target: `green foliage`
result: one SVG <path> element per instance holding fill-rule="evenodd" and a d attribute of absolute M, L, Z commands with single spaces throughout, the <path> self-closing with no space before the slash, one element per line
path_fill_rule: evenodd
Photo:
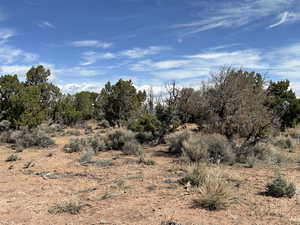
<path fill-rule="evenodd" d="M 300 102 L 296 97 L 295 93 L 290 89 L 290 83 L 287 79 L 283 81 L 273 82 L 271 81 L 270 83 L 267 91 L 270 98 L 268 105 L 271 109 L 275 110 L 281 120 L 281 127 L 284 131 L 285 128 L 291 127 L 293 127 L 299 122 L 300 116 L 299 118 L 300 112 Z"/>
<path fill-rule="evenodd" d="M 81 114 L 83 120 L 87 120 L 93 118 L 95 113 L 95 108 L 96 100 L 99 94 L 92 92 L 84 92 L 86 91 L 75 94 L 75 96 L 74 103 L 76 111 L 77 111 L 81 112 L 82 116 Z"/>
<path fill-rule="evenodd" d="M 5 75 L 0 77 L 0 120 L 9 120 L 11 117 L 12 98 L 17 95 L 20 91 L 22 87 L 22 85 L 19 81 L 17 75 Z"/>
<path fill-rule="evenodd" d="M 282 176 L 282 175 L 278 173 L 275 178 L 272 182 L 267 184 L 266 187 L 266 194 L 277 198 L 282 197 L 286 197 L 290 198 L 294 196 L 296 192 L 296 188 L 294 184 L 291 181 L 290 183 L 285 180 Z"/>
<path fill-rule="evenodd" d="M 47 109 L 43 108 L 41 104 L 41 89 L 37 86 L 27 86 L 29 87 L 24 86 L 19 93 L 11 98 L 12 103 L 9 118 L 17 127 L 24 126 L 34 127 L 39 125 L 48 118 L 48 113 Z"/>
<path fill-rule="evenodd" d="M 120 121 L 127 121 L 133 118 L 141 108 L 142 104 L 145 100 L 146 96 L 146 92 L 137 91 L 133 84 L 131 80 L 127 81 L 120 79 L 115 85 L 111 85 L 109 81 L 102 90 L 100 96 L 100 104 L 103 110 L 105 119 L 109 121 L 112 125 L 116 124 L 120 125 Z"/>
<path fill-rule="evenodd" d="M 82 114 L 81 112 L 76 110 L 73 103 L 74 102 L 74 98 L 70 95 L 65 95 L 61 97 L 57 103 L 56 103 L 52 112 L 52 119 L 57 122 L 60 123 L 67 125 L 74 125 L 79 121 L 82 119 Z"/>
<path fill-rule="evenodd" d="M 51 73 L 49 69 L 45 69 L 42 65 L 39 65 L 35 67 L 31 67 L 31 68 L 26 74 L 26 84 L 29 85 L 33 85 L 33 86 L 45 83 L 47 83 L 49 76 L 50 78 Z"/>
<path fill-rule="evenodd" d="M 150 114 L 144 114 L 137 119 L 132 121 L 128 124 L 128 129 L 129 129 L 135 132 L 150 132 L 153 134 L 155 134 L 160 128 L 160 123 L 156 118 L 156 117 Z"/>

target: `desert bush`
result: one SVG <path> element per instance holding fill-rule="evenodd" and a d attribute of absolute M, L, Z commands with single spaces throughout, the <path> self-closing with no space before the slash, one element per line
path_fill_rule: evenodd
<path fill-rule="evenodd" d="M 53 214 L 68 213 L 73 215 L 81 213 L 80 212 L 80 210 L 86 205 L 81 202 L 77 200 L 71 200 L 67 201 L 63 201 L 55 204 L 47 210 L 51 214 Z"/>
<path fill-rule="evenodd" d="M 111 131 L 107 134 L 106 140 L 106 144 L 108 147 L 108 148 L 116 150 L 121 150 L 125 144 L 125 143 L 129 142 L 134 141 L 136 140 L 135 135 L 135 133 L 131 131 L 124 128 L 118 128 L 120 129 L 115 129 Z"/>
<path fill-rule="evenodd" d="M 139 162 L 141 164 L 148 165 L 149 166 L 156 165 L 156 162 L 154 160 L 150 159 L 145 159 L 144 155 L 142 155 L 141 157 L 140 155 Z"/>
<path fill-rule="evenodd" d="M 193 133 L 189 131 L 185 130 L 183 131 L 181 131 L 170 134 L 165 137 L 165 140 L 166 142 L 169 146 L 169 152 L 173 154 L 181 155 L 183 152 L 183 142 L 189 138 Z"/>
<path fill-rule="evenodd" d="M 165 220 L 163 221 L 162 221 L 160 225 L 182 225 L 178 223 L 174 220 Z"/>
<path fill-rule="evenodd" d="M 294 184 L 292 182 L 288 182 L 280 173 L 277 173 L 275 178 L 272 182 L 267 184 L 266 187 L 266 195 L 272 196 L 277 198 L 282 197 L 286 197 L 290 198 L 294 196 L 296 192 L 296 188 Z"/>
<path fill-rule="evenodd" d="M 146 143 L 150 143 L 154 141 L 155 140 L 155 136 L 150 132 L 140 132 L 136 134 L 136 139 L 142 144 Z"/>
<path fill-rule="evenodd" d="M 11 133 L 10 137 L 11 141 L 17 145 L 18 146 L 22 146 L 23 148 L 36 147 L 40 147 L 44 148 L 53 146 L 55 144 L 54 140 L 50 137 L 48 135 L 46 132 L 38 128 L 29 129 L 23 128 L 25 129 L 18 130 Z"/>
<path fill-rule="evenodd" d="M 231 164 L 235 162 L 235 153 L 232 147 L 227 138 L 221 135 L 217 134 L 204 135 L 198 134 L 193 134 L 195 135 L 190 135 L 187 139 L 183 141 L 182 146 L 182 151 L 184 156 L 190 161 L 194 162 L 198 162 L 223 163 L 227 163 Z"/>
<path fill-rule="evenodd" d="M 98 136 L 93 136 L 95 137 L 83 138 L 74 138 L 70 139 L 70 143 L 65 145 L 64 147 L 64 151 L 67 153 L 79 152 L 86 151 L 90 148 L 96 153 L 100 151 L 103 151 L 107 149 L 106 145 L 102 137 Z"/>
<path fill-rule="evenodd" d="M 287 149 L 292 152 L 294 151 L 296 147 L 294 141 L 290 136 L 284 137 L 285 136 L 281 136 L 276 138 L 275 138 L 273 142 L 273 145 L 282 149 Z"/>
<path fill-rule="evenodd" d="M 144 151 L 143 147 L 138 142 L 134 140 L 132 141 L 130 141 L 126 142 L 122 148 L 122 152 L 127 155 L 135 155 L 139 156 L 143 155 Z"/>
<path fill-rule="evenodd" d="M 7 120 L 2 120 L 0 123 L 0 132 L 4 131 L 8 131 L 11 125 L 11 122 Z"/>
<path fill-rule="evenodd" d="M 67 136 L 80 136 L 81 134 L 82 133 L 78 130 L 67 130 L 64 134 Z"/>
<path fill-rule="evenodd" d="M 18 155 L 13 154 L 9 156 L 8 156 L 6 160 L 5 161 L 7 162 L 11 162 L 16 161 L 21 159 L 17 156 Z"/>
<path fill-rule="evenodd" d="M 206 177 L 205 181 L 199 189 L 199 194 L 200 194 L 199 198 L 194 201 L 195 205 L 209 210 L 219 210 L 227 208 L 229 205 L 231 196 L 230 195 L 228 184 L 224 180 L 220 174 L 216 173 L 217 174 L 209 173 Z"/>
<path fill-rule="evenodd" d="M 104 128 L 105 129 L 110 127 L 110 123 L 106 120 L 104 119 L 105 120 L 101 120 L 98 124 L 98 125 L 100 128 Z"/>
<path fill-rule="evenodd" d="M 87 149 L 85 153 L 80 157 L 79 162 L 82 163 L 88 163 L 92 161 L 92 159 L 95 154 L 96 153 L 92 150 L 94 149 L 89 148 L 91 149 Z"/>
<path fill-rule="evenodd" d="M 67 143 L 64 147 L 64 151 L 67 153 L 70 153 L 79 152 L 83 151 L 85 146 L 83 145 L 82 140 L 83 139 L 75 138 L 77 139 L 74 138 L 70 139 L 70 141 L 68 145 Z"/>
<path fill-rule="evenodd" d="M 193 187 L 198 187 L 205 183 L 207 176 L 208 171 L 206 167 L 197 165 L 195 167 L 195 165 L 187 168 L 187 172 L 183 178 L 179 180 L 180 183 L 186 185 L 186 184 L 190 184 Z"/>

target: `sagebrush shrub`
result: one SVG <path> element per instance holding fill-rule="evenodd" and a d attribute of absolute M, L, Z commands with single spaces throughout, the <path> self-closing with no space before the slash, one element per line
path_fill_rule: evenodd
<path fill-rule="evenodd" d="M 21 146 L 25 148 L 34 147 L 40 147 L 44 148 L 53 146 L 55 144 L 54 140 L 50 137 L 48 135 L 46 132 L 38 128 L 35 128 L 30 130 L 28 129 L 24 129 L 12 132 L 10 137 L 11 141 L 17 145 L 17 146 Z"/>
<path fill-rule="evenodd" d="M 231 145 L 227 139 L 223 136 L 218 134 L 203 135 L 199 134 L 193 134 L 183 141 L 182 146 L 182 152 L 185 157 L 189 160 L 193 162 L 199 162 L 222 163 L 229 163 L 231 164 L 235 162 L 235 153 Z"/>
<path fill-rule="evenodd" d="M 144 150 L 141 144 L 140 145 L 137 141 L 133 140 L 134 141 L 130 141 L 126 142 L 122 148 L 122 152 L 125 154 L 130 155 L 134 155 L 139 156 L 143 155 L 144 151 Z"/>
<path fill-rule="evenodd" d="M 6 160 L 5 161 L 7 162 L 11 162 L 16 161 L 21 159 L 17 156 L 18 155 L 13 154 L 9 156 L 8 156 Z"/>
<path fill-rule="evenodd" d="M 180 183 L 186 185 L 186 184 L 190 184 L 193 187 L 198 187 L 202 185 L 205 181 L 207 177 L 207 168 L 206 168 L 203 166 L 191 166 L 187 168 L 187 172 L 186 174 L 183 178 L 179 180 Z"/>
<path fill-rule="evenodd" d="M 51 215 L 52 214 L 69 213 L 73 215 L 79 214 L 81 209 L 85 206 L 83 203 L 77 200 L 71 200 L 67 201 L 63 201 L 55 204 L 51 207 L 50 207 L 48 211 Z"/>
<path fill-rule="evenodd" d="M 4 131 L 8 131 L 11 125 L 11 122 L 7 120 L 2 120 L 0 123 L 0 132 Z"/>
<path fill-rule="evenodd" d="M 193 133 L 190 131 L 184 130 L 186 131 L 181 131 L 170 134 L 165 137 L 165 140 L 169 147 L 169 152 L 173 154 L 181 155 L 183 152 L 183 142 L 187 140 Z"/>
<path fill-rule="evenodd" d="M 195 205 L 209 210 L 219 210 L 224 209 L 228 207 L 230 203 L 230 198 L 231 198 L 228 185 L 224 180 L 219 174 L 215 174 L 209 173 L 204 182 L 199 189 L 199 198 L 194 201 Z"/>
<path fill-rule="evenodd" d="M 296 147 L 294 143 L 294 142 L 291 137 L 287 136 L 287 137 L 280 136 L 280 137 L 275 138 L 273 142 L 273 145 L 282 149 L 288 149 L 290 151 L 294 151 L 294 150 Z"/>
<path fill-rule="evenodd" d="M 111 131 L 107 134 L 106 143 L 107 147 L 111 149 L 117 150 L 121 150 L 124 145 L 128 142 L 134 141 L 136 140 L 135 135 L 135 133 L 131 131 L 124 128 L 118 128 L 120 129 L 115 129 Z"/>
<path fill-rule="evenodd" d="M 93 136 L 95 137 L 83 138 L 74 138 L 70 139 L 70 143 L 65 145 L 64 147 L 64 151 L 68 153 L 79 152 L 85 151 L 86 150 L 90 148 L 96 153 L 107 149 L 106 145 L 102 137 L 98 136 Z"/>
<path fill-rule="evenodd" d="M 290 198 L 294 196 L 296 192 L 296 188 L 294 184 L 292 182 L 288 182 L 287 180 L 283 178 L 281 174 L 277 173 L 275 178 L 272 182 L 267 184 L 266 187 L 266 194 L 277 198 L 282 197 L 286 197 Z"/>

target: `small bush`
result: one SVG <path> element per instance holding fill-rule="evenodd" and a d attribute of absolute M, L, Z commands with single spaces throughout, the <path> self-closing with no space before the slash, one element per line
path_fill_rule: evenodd
<path fill-rule="evenodd" d="M 5 161 L 7 162 L 11 162 L 16 161 L 21 159 L 16 155 L 13 154 L 9 156 Z"/>
<path fill-rule="evenodd" d="M 115 129 L 108 133 L 106 141 L 106 144 L 108 148 L 116 150 L 121 150 L 125 144 L 125 143 L 133 141 L 135 141 L 135 133 L 126 129 L 122 128 L 118 128 L 120 129 Z"/>
<path fill-rule="evenodd" d="M 4 131 L 8 131 L 11 125 L 11 122 L 6 120 L 2 120 L 0 123 L 0 132 Z"/>
<path fill-rule="evenodd" d="M 136 141 L 128 141 L 130 142 L 126 142 L 122 148 L 122 152 L 127 155 L 134 155 L 138 156 L 143 155 L 144 151 L 143 147 Z"/>
<path fill-rule="evenodd" d="M 110 127 L 110 123 L 106 120 L 101 120 L 98 124 L 99 127 L 105 129 Z"/>
<path fill-rule="evenodd" d="M 155 139 L 154 135 L 150 132 L 140 132 L 136 134 L 136 139 L 142 144 L 146 143 L 150 143 L 155 140 Z"/>
<path fill-rule="evenodd" d="M 29 130 L 28 129 L 24 129 L 17 131 L 13 132 L 10 137 L 10 138 L 14 144 L 15 143 L 17 146 L 21 146 L 25 148 L 34 147 L 40 147 L 44 148 L 53 146 L 55 144 L 54 140 L 50 137 L 49 137 L 47 133 L 40 129 L 36 128 Z"/>
<path fill-rule="evenodd" d="M 273 140 L 273 145 L 280 148 L 281 149 L 286 149 L 292 152 L 294 151 L 296 147 L 294 143 L 294 139 L 293 141 L 292 138 L 288 136 L 289 137 L 281 137 L 283 136 L 275 138 L 274 142 Z"/>
<path fill-rule="evenodd" d="M 65 145 L 64 147 L 64 151 L 67 153 L 80 152 L 84 151 L 90 148 L 96 153 L 107 149 L 106 145 L 102 137 L 98 136 L 93 136 L 95 137 L 83 138 L 74 138 L 70 139 L 70 143 Z"/>
<path fill-rule="evenodd" d="M 218 134 L 204 135 L 198 134 L 194 134 L 189 136 L 186 140 L 183 141 L 182 146 L 182 151 L 184 156 L 193 162 L 198 162 L 221 163 L 227 163 L 231 164 L 235 162 L 235 154 L 232 147 L 228 141 L 224 136 Z"/>
<path fill-rule="evenodd" d="M 207 169 L 203 166 L 192 166 L 188 168 L 187 171 L 186 175 L 181 179 L 179 181 L 180 183 L 185 185 L 188 184 L 192 186 L 193 187 L 198 187 L 205 183 L 207 176 Z"/>
<path fill-rule="evenodd" d="M 230 202 L 230 194 L 229 189 L 226 182 L 225 182 L 219 174 L 210 174 L 206 177 L 205 181 L 199 189 L 199 191 L 200 197 L 194 201 L 195 205 L 209 210 L 219 210 L 224 209 L 228 207 Z"/>
<path fill-rule="evenodd" d="M 67 130 L 65 133 L 66 136 L 80 136 L 81 134 L 79 130 Z"/>
<path fill-rule="evenodd" d="M 189 131 L 185 130 L 186 131 L 182 131 L 176 132 L 172 134 L 167 135 L 165 138 L 166 143 L 169 145 L 169 152 L 173 154 L 180 155 L 183 153 L 183 142 L 187 140 L 193 133 Z"/>
<path fill-rule="evenodd" d="M 292 182 L 288 182 L 283 178 L 281 174 L 278 173 L 275 178 L 272 182 L 267 184 L 266 187 L 266 194 L 277 198 L 282 197 L 286 197 L 290 198 L 294 196 L 296 192 L 296 188 L 294 184 Z"/>
<path fill-rule="evenodd" d="M 84 163 L 88 163 L 92 162 L 92 159 L 95 154 L 93 150 L 92 149 L 88 149 L 80 158 L 79 161 L 81 164 Z"/>
<path fill-rule="evenodd" d="M 160 225 L 182 225 L 173 220 L 164 220 L 166 221 L 162 221 Z"/>
<path fill-rule="evenodd" d="M 139 160 L 139 163 L 142 164 L 150 166 L 155 165 L 156 165 L 156 162 L 154 160 L 148 159 L 150 160 L 145 159 L 143 155 L 142 155 Z"/>
<path fill-rule="evenodd" d="M 54 214 L 67 213 L 74 215 L 79 214 L 81 209 L 85 206 L 83 203 L 77 200 L 70 200 L 68 201 L 63 201 L 55 204 L 51 207 L 50 207 L 48 211 L 50 214 Z"/>
<path fill-rule="evenodd" d="M 70 143 L 65 145 L 64 147 L 64 151 L 67 153 L 81 152 L 83 151 L 85 147 L 83 142 L 82 140 L 84 139 L 75 138 L 77 139 L 72 138 L 71 140 L 70 138 Z"/>

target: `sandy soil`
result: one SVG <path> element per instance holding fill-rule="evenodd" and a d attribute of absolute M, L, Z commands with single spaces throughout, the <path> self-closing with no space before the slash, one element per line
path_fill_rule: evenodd
<path fill-rule="evenodd" d="M 174 158 L 166 154 L 167 146 L 147 147 L 146 152 L 147 158 L 155 160 L 157 164 L 152 167 L 137 163 L 136 158 L 122 155 L 120 151 L 102 152 L 94 158 L 112 160 L 113 165 L 108 167 L 82 166 L 78 163 L 81 153 L 66 154 L 62 151 L 64 144 L 68 143 L 69 137 L 55 137 L 57 146 L 49 149 L 27 149 L 23 152 L 17 153 L 22 159 L 15 162 L 5 162 L 6 158 L 15 152 L 8 147 L 0 146 L 0 225 L 78 225 L 96 225 L 101 224 L 130 225 L 159 225 L 162 220 L 171 218 L 182 224 L 213 225 L 239 225 L 248 224 L 253 225 L 300 224 L 300 203 L 298 199 L 298 194 L 291 199 L 278 199 L 261 195 L 265 185 L 274 176 L 271 167 L 248 168 L 238 167 L 224 167 L 225 172 L 237 180 L 232 183 L 233 203 L 228 209 L 221 211 L 210 211 L 193 207 L 193 199 L 197 198 L 197 193 L 188 191 L 182 186 L 175 182 L 179 179 L 181 166 L 174 162 Z M 49 214 L 48 209 L 61 200 L 78 199 L 86 204 L 77 216 L 65 213 L 61 214 Z M 283 173 L 293 178 L 299 190 L 300 177 L 297 165 L 287 165 L 280 169 Z M 24 164 L 32 159 L 34 163 L 34 167 L 23 169 Z M 55 153 L 52 157 L 46 157 L 49 152 Z M 37 174 L 44 171 L 43 175 Z"/>

